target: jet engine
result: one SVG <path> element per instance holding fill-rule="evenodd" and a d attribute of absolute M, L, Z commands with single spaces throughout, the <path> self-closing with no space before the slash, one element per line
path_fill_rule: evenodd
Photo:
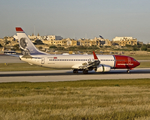
<path fill-rule="evenodd" d="M 97 72 L 107 72 L 111 70 L 111 67 L 106 65 L 100 65 L 97 67 L 98 68 L 94 70 Z"/>

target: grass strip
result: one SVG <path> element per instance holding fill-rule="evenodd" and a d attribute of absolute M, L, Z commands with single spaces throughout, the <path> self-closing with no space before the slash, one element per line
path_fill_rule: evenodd
<path fill-rule="evenodd" d="M 150 55 L 146 54 L 148 55 L 126 55 L 134 58 L 137 60 L 150 60 Z"/>
<path fill-rule="evenodd" d="M 86 81 L 60 82 L 54 82 L 32 83 L 28 82 L 16 83 L 0 83 L 0 119 L 3 120 L 7 119 L 37 120 L 49 119 L 54 120 L 124 120 L 129 119 L 127 120 L 150 118 L 150 113 L 149 115 L 150 107 L 150 79 L 136 79 L 134 80 L 94 80 Z"/>
<path fill-rule="evenodd" d="M 35 65 L 30 65 L 27 63 L 6 63 L 8 64 L 4 63 L 0 63 L 0 71 L 30 71 L 35 70 L 33 71 L 38 70 L 57 70 L 59 69 L 49 68 L 43 67 Z"/>
<path fill-rule="evenodd" d="M 150 62 L 140 62 L 140 65 L 136 68 L 150 68 Z"/>

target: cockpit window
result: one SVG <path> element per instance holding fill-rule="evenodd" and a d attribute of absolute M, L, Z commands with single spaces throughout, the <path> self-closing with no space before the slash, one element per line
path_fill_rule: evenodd
<path fill-rule="evenodd" d="M 134 58 L 133 61 L 136 61 Z"/>

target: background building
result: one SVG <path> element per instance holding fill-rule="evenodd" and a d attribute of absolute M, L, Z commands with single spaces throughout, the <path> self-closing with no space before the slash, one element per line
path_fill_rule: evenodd
<path fill-rule="evenodd" d="M 136 39 L 132 37 L 116 37 L 112 40 L 112 44 L 118 44 L 120 46 L 124 46 L 129 45 L 134 46 L 132 45 L 137 45 L 137 39 Z"/>

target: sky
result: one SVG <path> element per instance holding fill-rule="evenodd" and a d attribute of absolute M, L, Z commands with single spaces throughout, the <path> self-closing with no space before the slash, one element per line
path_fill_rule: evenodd
<path fill-rule="evenodd" d="M 64 38 L 72 38 L 76 39 L 83 38 L 89 38 L 91 39 L 100 35 L 107 39 L 111 40 L 117 36 L 120 37 L 130 37 L 137 38 L 137 40 L 146 43 L 150 42 L 150 9 L 149 4 L 150 6 L 150 0 L 0 0 L 0 38 L 7 36 L 12 36 L 16 34 L 15 27 L 22 27 L 27 34 L 32 35 L 32 33 L 38 34 L 38 32 L 41 36 L 46 35 L 56 35 L 61 36 Z"/>

